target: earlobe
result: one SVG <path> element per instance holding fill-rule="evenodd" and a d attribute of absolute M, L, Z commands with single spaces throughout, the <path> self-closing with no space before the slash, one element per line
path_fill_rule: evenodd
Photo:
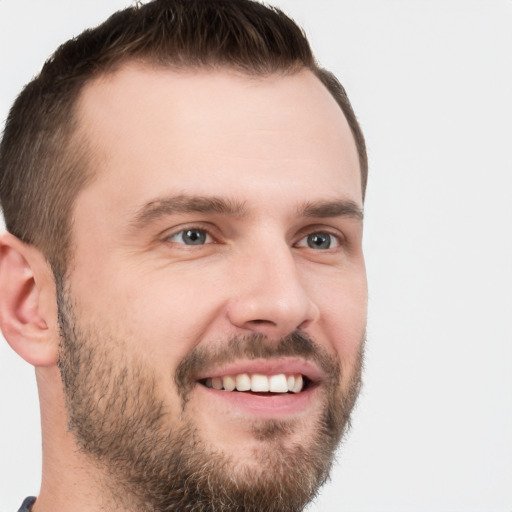
<path fill-rule="evenodd" d="M 21 357 L 34 366 L 51 366 L 57 363 L 58 356 L 58 335 L 56 314 L 54 282 L 49 264 L 39 250 L 23 242 L 9 233 L 5 233 L 0 236 L 0 327 L 6 340 Z"/>

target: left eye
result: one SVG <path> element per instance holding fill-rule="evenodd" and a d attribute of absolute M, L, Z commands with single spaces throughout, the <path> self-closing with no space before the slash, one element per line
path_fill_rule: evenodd
<path fill-rule="evenodd" d="M 194 228 L 182 230 L 168 237 L 168 241 L 181 244 L 190 245 L 201 245 L 212 242 L 212 238 L 206 230 Z"/>
<path fill-rule="evenodd" d="M 340 243 L 338 237 L 326 232 L 314 232 L 301 239 L 296 245 L 298 247 L 306 247 L 317 250 L 323 250 L 340 247 Z"/>

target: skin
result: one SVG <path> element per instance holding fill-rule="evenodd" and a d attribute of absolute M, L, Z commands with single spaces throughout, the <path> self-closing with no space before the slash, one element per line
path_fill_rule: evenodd
<path fill-rule="evenodd" d="M 158 395 L 166 406 L 168 427 L 172 430 L 192 425 L 202 443 L 229 456 L 235 466 L 256 469 L 267 441 L 254 433 L 254 425 L 264 426 L 276 418 L 293 426 L 282 440 L 283 445 L 307 445 L 315 419 L 320 416 L 326 392 L 322 370 L 312 362 L 306 371 L 314 376 L 315 387 L 306 400 L 299 396 L 256 405 L 251 400 L 208 390 L 198 383 L 188 393 L 186 406 L 173 378 L 180 362 L 194 349 L 216 350 L 234 336 L 262 334 L 270 344 L 298 329 L 310 336 L 323 351 L 337 361 L 341 369 L 340 389 L 346 391 L 357 373 L 366 320 L 367 289 L 362 244 L 362 198 L 357 151 L 346 120 L 331 95 L 308 70 L 287 76 L 248 77 L 229 70 L 182 72 L 130 64 L 87 85 L 79 101 L 80 129 L 94 153 L 93 165 L 97 176 L 78 196 L 73 211 L 73 259 L 65 282 L 78 320 L 115 335 L 108 357 L 138 361 L 154 378 Z M 43 435 L 43 481 L 35 512 L 64 510 L 72 496 L 75 511 L 109 509 L 95 462 L 78 450 L 73 433 L 69 431 L 61 378 L 57 367 L 59 336 L 54 282 L 47 264 L 38 251 L 5 234 L 1 242 L 0 285 L 11 292 L 0 304 L 2 328 L 13 348 L 36 367 L 41 403 Z M 227 365 L 212 365 L 197 379 L 241 371 L 253 364 L 242 358 Z M 204 245 L 183 244 L 182 230 L 194 228 L 208 232 Z M 330 249 L 308 247 L 309 234 L 328 234 Z M 278 371 L 295 370 L 306 364 L 300 357 L 280 359 Z M 201 198 L 203 210 L 176 211 L 176 197 L 190 206 L 191 198 Z M 214 198 L 229 207 L 220 212 L 205 207 Z M 274 367 L 265 360 L 257 362 L 262 373 L 274 373 Z"/>

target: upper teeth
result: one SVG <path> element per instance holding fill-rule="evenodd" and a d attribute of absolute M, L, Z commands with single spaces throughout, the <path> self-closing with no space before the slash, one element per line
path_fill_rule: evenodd
<path fill-rule="evenodd" d="M 229 376 L 209 378 L 205 380 L 205 386 L 219 390 L 223 389 L 227 391 L 242 391 L 265 392 L 283 393 L 292 392 L 297 393 L 301 391 L 303 387 L 303 378 L 301 374 L 293 374 L 289 375 L 281 374 L 277 374 L 268 376 L 261 374 L 251 374 L 245 373 L 233 376 Z"/>

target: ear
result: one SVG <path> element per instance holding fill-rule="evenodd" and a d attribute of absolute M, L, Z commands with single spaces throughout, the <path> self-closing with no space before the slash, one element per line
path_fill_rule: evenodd
<path fill-rule="evenodd" d="M 23 242 L 8 232 L 0 235 L 0 327 L 6 340 L 21 357 L 34 366 L 51 366 L 56 364 L 58 359 L 59 332 L 58 327 L 55 285 L 51 268 L 43 254 L 36 248 Z"/>

